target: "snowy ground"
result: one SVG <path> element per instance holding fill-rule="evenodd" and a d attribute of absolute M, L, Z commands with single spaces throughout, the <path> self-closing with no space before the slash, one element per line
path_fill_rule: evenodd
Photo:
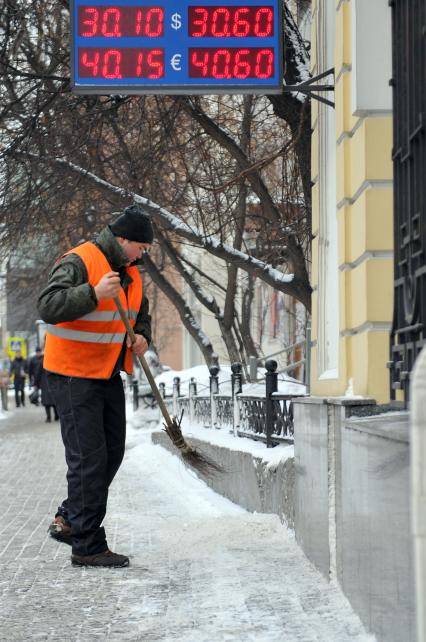
<path fill-rule="evenodd" d="M 95 640 L 158 642 L 364 642 L 375 640 L 366 633 L 336 585 L 327 583 L 304 557 L 290 532 L 274 516 L 249 513 L 213 492 L 164 449 L 151 443 L 149 430 L 129 427 L 128 446 L 124 463 L 111 489 L 106 528 L 111 549 L 131 555 L 131 566 L 126 569 L 78 569 L 70 566 L 70 549 L 47 538 L 46 529 L 52 512 L 63 496 L 65 468 L 57 424 L 44 425 L 41 409 L 31 407 L 15 411 L 2 424 L 0 435 L 0 513 L 3 517 L 0 529 L 0 640 L 5 642 L 33 640 L 54 640 L 87 642 Z"/>
<path fill-rule="evenodd" d="M 273 448 L 267 448 L 265 443 L 261 441 L 257 441 L 247 438 L 235 436 L 228 427 L 217 429 L 208 428 L 198 423 L 190 423 L 187 415 L 183 415 L 181 427 L 184 435 L 189 438 L 193 437 L 212 444 L 233 450 L 243 452 L 247 452 L 265 461 L 271 467 L 278 465 L 279 462 L 294 456 L 294 446 L 289 444 L 280 444 Z M 139 408 L 135 414 L 129 404 L 127 411 L 128 417 L 128 425 L 137 429 L 143 427 L 155 430 L 161 430 L 163 426 L 158 409 L 149 409 Z"/>

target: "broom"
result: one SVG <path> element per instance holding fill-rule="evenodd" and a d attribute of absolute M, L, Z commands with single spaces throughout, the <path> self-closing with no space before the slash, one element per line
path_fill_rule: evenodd
<path fill-rule="evenodd" d="M 165 422 L 164 424 L 165 430 L 174 445 L 180 452 L 183 460 L 196 470 L 206 476 L 210 476 L 219 472 L 224 472 L 221 466 L 220 466 L 190 446 L 184 439 L 181 429 L 181 424 L 182 414 L 179 420 L 175 417 L 170 415 L 145 358 L 142 355 L 137 357 L 142 367 L 150 385 L 154 396 L 159 406 Z M 136 342 L 136 337 L 125 311 L 118 297 L 114 297 L 114 301 L 132 343 Z"/>

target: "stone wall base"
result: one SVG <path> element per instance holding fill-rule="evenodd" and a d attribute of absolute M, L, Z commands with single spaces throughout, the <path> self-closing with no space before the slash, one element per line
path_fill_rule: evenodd
<path fill-rule="evenodd" d="M 415 617 L 412 539 L 410 529 L 410 475 L 408 414 L 403 412 L 388 412 L 375 415 L 382 409 L 363 400 L 312 398 L 294 401 L 295 451 L 295 527 L 296 539 L 307 556 L 327 578 L 337 580 L 346 596 L 368 630 L 374 633 L 379 642 L 415 642 Z"/>

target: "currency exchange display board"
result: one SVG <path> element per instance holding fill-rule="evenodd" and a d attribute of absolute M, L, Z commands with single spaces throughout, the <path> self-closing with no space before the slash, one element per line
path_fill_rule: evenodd
<path fill-rule="evenodd" d="M 254 0 L 228 2 L 184 0 L 164 0 L 155 4 L 150 0 L 144 3 L 139 0 L 118 0 L 114 2 L 102 0 L 71 0 L 72 80 L 73 90 L 79 93 L 110 94 L 280 93 L 282 87 L 282 35 L 280 0 L 268 0 L 264 3 Z"/>

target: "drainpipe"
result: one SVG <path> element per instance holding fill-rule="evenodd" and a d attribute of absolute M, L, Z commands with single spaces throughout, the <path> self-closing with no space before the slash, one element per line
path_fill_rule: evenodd
<path fill-rule="evenodd" d="M 412 505 L 412 527 L 414 539 L 414 561 L 416 588 L 417 642 L 426 642 L 426 611 L 425 607 L 426 601 L 426 415 L 425 411 L 426 405 L 426 348 L 424 348 L 417 360 L 412 374 L 411 393 L 412 404 L 411 419 L 411 483 Z"/>

